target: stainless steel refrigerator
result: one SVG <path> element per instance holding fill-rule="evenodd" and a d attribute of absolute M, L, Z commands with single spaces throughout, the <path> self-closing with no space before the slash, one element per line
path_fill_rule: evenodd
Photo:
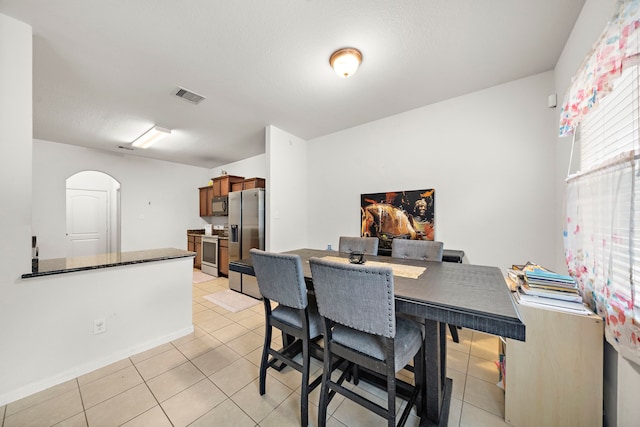
<path fill-rule="evenodd" d="M 228 198 L 229 244 L 229 261 L 251 257 L 249 252 L 251 248 L 265 249 L 265 190 L 260 188 L 241 191 L 230 192 Z M 255 298 L 261 299 L 256 277 L 229 271 L 228 276 L 230 289 L 240 292 Z"/>

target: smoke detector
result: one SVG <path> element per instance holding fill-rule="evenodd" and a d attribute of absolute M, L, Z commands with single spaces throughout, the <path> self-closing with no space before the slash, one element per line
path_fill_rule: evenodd
<path fill-rule="evenodd" d="M 179 87 L 178 88 L 174 93 L 176 96 L 192 103 L 196 105 L 198 104 L 205 99 L 205 97 L 183 88 Z"/>

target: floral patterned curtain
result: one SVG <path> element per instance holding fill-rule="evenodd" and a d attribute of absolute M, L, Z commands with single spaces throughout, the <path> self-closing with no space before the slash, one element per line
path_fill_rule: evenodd
<path fill-rule="evenodd" d="M 564 235 L 566 260 L 569 272 L 576 280 L 588 305 L 605 320 L 605 333 L 608 341 L 626 358 L 640 364 L 640 304 L 634 282 L 639 273 L 640 266 L 637 260 L 640 256 L 634 252 L 637 245 L 633 224 L 638 222 L 638 193 L 636 172 L 638 167 L 634 152 L 628 152 L 590 172 L 575 176 L 568 180 L 566 203 L 566 218 Z"/>
<path fill-rule="evenodd" d="M 560 121 L 560 136 L 572 135 L 580 123 L 581 131 L 577 133 L 581 142 L 581 166 L 584 170 L 567 178 L 566 211 L 564 236 L 566 261 L 569 272 L 577 281 L 582 292 L 584 301 L 605 320 L 605 336 L 621 355 L 640 365 L 640 288 L 634 284 L 640 277 L 640 232 L 635 231 L 640 225 L 640 118 L 638 104 L 640 97 L 639 83 L 640 79 L 640 0 L 621 0 L 616 12 L 574 78 L 563 103 Z"/>
<path fill-rule="evenodd" d="M 562 104 L 559 132 L 560 136 L 572 135 L 575 129 L 589 110 L 597 105 L 612 89 L 612 81 L 619 77 L 624 67 L 631 61 L 636 61 L 640 52 L 638 40 L 634 33 L 640 28 L 640 0 L 625 0 L 619 2 L 618 11 L 595 44 L 575 76 Z"/>

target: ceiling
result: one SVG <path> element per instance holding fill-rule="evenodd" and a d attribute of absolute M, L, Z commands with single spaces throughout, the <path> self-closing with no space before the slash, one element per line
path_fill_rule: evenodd
<path fill-rule="evenodd" d="M 33 26 L 33 78 L 34 138 L 211 168 L 265 152 L 264 127 L 270 124 L 306 140 L 527 76 L 553 69 L 585 0 L 406 0 L 402 1 L 378 0 L 187 0 L 0 0 L 0 12 Z M 360 48 L 364 60 L 357 74 L 347 79 L 338 78 L 328 65 L 331 52 L 342 47 Z M 126 146 L 154 125 L 172 129 L 173 134 L 148 149 L 125 150 L 117 146 Z M 207 97 L 198 106 L 173 95 L 179 86 Z"/>

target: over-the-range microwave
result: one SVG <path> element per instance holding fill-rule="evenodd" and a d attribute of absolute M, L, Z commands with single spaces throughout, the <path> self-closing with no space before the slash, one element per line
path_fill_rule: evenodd
<path fill-rule="evenodd" d="M 212 216 L 228 216 L 228 196 L 217 196 L 212 199 Z"/>

